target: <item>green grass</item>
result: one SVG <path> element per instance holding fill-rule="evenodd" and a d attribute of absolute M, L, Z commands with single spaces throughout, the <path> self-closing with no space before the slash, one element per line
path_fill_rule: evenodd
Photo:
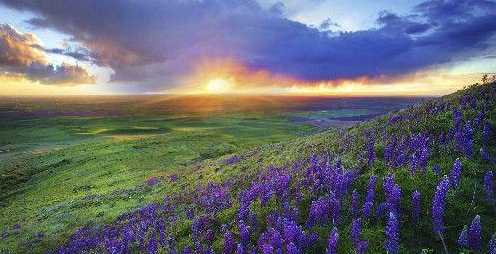
<path fill-rule="evenodd" d="M 0 232 L 7 229 L 13 233 L 0 241 L 0 249 L 10 249 L 16 251 L 32 244 L 33 235 L 41 231 L 46 235 L 35 247 L 36 252 L 49 249 L 60 244 L 79 227 L 89 223 L 95 224 L 112 221 L 119 215 L 160 199 L 168 193 L 181 190 L 180 186 L 170 185 L 169 177 L 173 174 L 186 175 L 202 161 L 270 143 L 285 141 L 301 135 L 315 132 L 315 127 L 290 123 L 285 116 L 260 114 L 239 113 L 235 114 L 172 116 L 136 116 L 83 118 L 77 117 L 45 117 L 20 120 L 1 121 L 0 128 L 3 137 L 1 145 L 10 149 L 0 163 Z M 147 186 L 147 180 L 155 177 L 161 181 L 159 185 Z M 15 224 L 21 225 L 21 229 L 11 230 Z"/>
<path fill-rule="evenodd" d="M 54 117 L 0 122 L 0 133 L 6 137 L 2 142 L 3 147 L 13 147 L 19 150 L 2 155 L 5 159 L 0 162 L 0 232 L 8 229 L 10 234 L 0 240 L 0 251 L 43 253 L 61 245 L 80 227 L 85 225 L 100 226 L 113 222 L 120 215 L 160 200 L 168 194 L 189 191 L 210 182 L 222 182 L 229 178 L 238 180 L 232 194 L 249 183 L 265 167 L 271 165 L 279 166 L 290 165 L 299 158 L 307 157 L 315 153 L 327 152 L 341 154 L 345 168 L 360 167 L 363 174 L 354 187 L 362 192 L 370 174 L 378 174 L 380 179 L 389 170 L 381 160 L 385 140 L 377 140 L 378 163 L 371 168 L 357 162 L 357 154 L 363 153 L 367 141 L 363 136 L 364 132 L 379 138 L 383 132 L 400 135 L 422 132 L 437 133 L 442 130 L 446 132 L 452 123 L 450 111 L 431 117 L 422 106 L 395 113 L 396 114 L 421 113 L 418 122 L 388 126 L 386 116 L 357 125 L 345 131 L 331 130 L 315 134 L 315 127 L 293 123 L 288 119 L 293 116 L 316 118 L 335 116 L 354 116 L 371 113 L 361 110 L 319 112 L 247 113 L 156 115 L 143 115 L 104 117 Z M 490 207 L 482 205 L 481 175 L 491 167 L 478 158 L 474 160 L 463 158 L 464 175 L 459 191 L 448 196 L 446 217 L 448 246 L 454 247 L 460 224 L 468 223 L 475 214 L 483 215 L 485 237 L 495 230 L 496 221 Z M 430 172 L 421 178 L 411 178 L 408 168 L 402 168 L 394 174 L 406 197 L 415 189 L 423 193 L 421 230 L 414 232 L 407 226 L 408 214 L 402 222 L 401 253 L 419 253 L 425 248 L 438 253 L 441 249 L 440 242 L 433 236 L 428 216 L 434 190 L 439 177 Z M 363 239 L 370 241 L 372 253 L 383 253 L 383 226 L 376 223 L 364 225 Z M 436 163 L 441 165 L 444 174 L 448 173 L 459 154 L 436 148 L 429 162 L 428 169 Z M 180 220 L 176 232 L 179 245 L 188 244 L 191 220 Z M 350 253 L 351 247 L 346 222 L 341 230 L 340 253 Z M 325 239 L 331 229 L 324 227 L 318 230 L 321 240 L 314 248 L 315 252 L 323 251 Z M 224 211 L 219 217 L 228 222 L 236 216 L 236 203 L 233 208 Z M 272 200 L 268 208 L 256 207 L 263 216 L 281 205 Z M 239 163 L 226 165 L 222 160 L 236 154 L 243 158 Z M 455 106 L 461 93 L 442 98 Z M 477 206 L 472 207 L 467 203 L 475 189 Z M 496 109 L 492 108 L 487 114 L 496 126 Z M 40 147 L 48 147 L 48 150 L 34 155 L 28 152 Z M 158 184 L 149 187 L 146 181 L 152 178 L 160 179 Z M 300 209 L 302 222 L 308 211 L 308 207 L 303 205 Z M 222 240 L 217 237 L 214 247 L 218 250 L 222 245 Z M 409 207 L 408 198 L 403 198 L 402 205 L 406 211 Z M 311 202 L 310 193 L 305 193 L 304 205 Z M 489 152 L 494 156 L 496 152 L 493 139 Z M 169 181 L 174 173 L 180 178 L 175 182 Z M 33 237 L 38 232 L 44 232 L 44 238 Z M 377 199 L 384 200 L 384 194 L 379 191 Z M 22 225 L 19 229 L 11 229 L 15 223 Z M 474 94 L 477 90 L 463 91 Z"/>

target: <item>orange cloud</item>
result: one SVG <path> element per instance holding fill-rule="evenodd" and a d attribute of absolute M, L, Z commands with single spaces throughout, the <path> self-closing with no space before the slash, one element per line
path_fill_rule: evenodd
<path fill-rule="evenodd" d="M 96 81 L 96 77 L 92 75 L 84 68 L 65 63 L 59 66 L 54 66 L 48 62 L 44 49 L 35 35 L 28 33 L 22 33 L 10 25 L 6 24 L 0 24 L 0 75 L 3 80 L 24 78 L 25 79 L 43 84 L 65 85 L 86 84 L 94 84 Z"/>
<path fill-rule="evenodd" d="M 460 75 L 450 74 L 445 70 L 426 70 L 414 73 L 396 76 L 361 77 L 350 79 L 320 80 L 308 81 L 272 73 L 266 70 L 253 70 L 231 59 L 226 60 L 221 59 L 217 60 L 201 60 L 194 74 L 183 80 L 181 88 L 163 91 L 166 93 L 213 93 L 217 92 L 232 93 L 262 93 L 312 95 L 360 96 L 375 95 L 389 96 L 410 95 L 422 95 L 426 96 L 439 95 L 450 93 L 476 81 L 479 77 L 475 75 Z"/>
<path fill-rule="evenodd" d="M 38 48 L 32 46 L 41 44 L 36 36 L 29 33 L 23 34 L 13 27 L 7 24 L 0 24 L 0 66 L 21 67 L 29 66 L 33 64 L 41 64 L 46 65 L 48 62 L 45 57 L 45 53 Z"/>

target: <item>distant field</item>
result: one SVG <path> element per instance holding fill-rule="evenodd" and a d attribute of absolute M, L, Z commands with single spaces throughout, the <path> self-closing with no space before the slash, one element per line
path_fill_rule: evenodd
<path fill-rule="evenodd" d="M 0 240 L 0 249 L 20 250 L 33 245 L 36 253 L 59 245 L 78 228 L 84 225 L 111 221 L 121 214 L 159 199 L 181 187 L 166 184 L 191 173 L 200 162 L 217 158 L 267 144 L 281 142 L 330 128 L 342 128 L 367 119 L 420 102 L 423 98 L 355 98 L 351 99 L 266 97 L 214 97 L 133 96 L 135 97 L 18 98 L 3 98 L 0 102 L 0 217 L 0 232 L 9 231 L 9 235 Z M 40 232 L 45 236 L 39 239 L 33 236 Z"/>

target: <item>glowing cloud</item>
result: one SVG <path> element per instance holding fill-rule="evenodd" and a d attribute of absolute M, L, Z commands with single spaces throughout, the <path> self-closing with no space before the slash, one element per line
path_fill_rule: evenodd
<path fill-rule="evenodd" d="M 432 70 L 412 73 L 393 77 L 389 76 L 381 76 L 373 78 L 367 76 L 348 79 L 322 80 L 308 81 L 272 73 L 266 70 L 251 70 L 242 64 L 231 59 L 225 60 L 204 60 L 200 61 L 193 75 L 189 78 L 182 80 L 182 85 L 177 89 L 168 89 L 161 92 L 164 93 L 191 94 L 218 93 L 225 93 L 250 94 L 257 93 L 314 95 L 353 96 L 376 95 L 388 95 L 395 96 L 408 94 L 413 95 L 440 95 L 456 91 L 465 85 L 473 82 L 479 78 L 478 74 L 470 75 L 461 75 Z"/>
<path fill-rule="evenodd" d="M 7 79 L 11 78 L 17 80 L 21 78 L 34 82 L 38 82 L 42 84 L 68 85 L 85 84 L 92 84 L 96 82 L 96 77 L 88 73 L 86 69 L 66 63 L 59 66 L 54 66 L 48 62 L 44 48 L 40 45 L 41 43 L 35 35 L 28 33 L 24 34 L 8 24 L 0 24 L 0 75 L 3 79 Z"/>

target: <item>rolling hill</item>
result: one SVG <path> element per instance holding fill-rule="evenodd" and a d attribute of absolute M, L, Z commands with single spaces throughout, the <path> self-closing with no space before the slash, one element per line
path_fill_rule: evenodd
<path fill-rule="evenodd" d="M 283 142 L 263 146 L 238 153 L 203 159 L 196 164 L 151 179 L 141 186 L 106 195 L 83 196 L 76 194 L 91 186 L 74 188 L 76 202 L 70 202 L 38 212 L 30 221 L 38 221 L 58 234 L 46 235 L 42 232 L 24 232 L 14 227 L 3 232 L 0 241 L 5 253 L 13 252 L 90 253 L 385 253 L 496 253 L 496 205 L 494 176 L 496 151 L 496 82 L 476 84 L 450 95 L 435 99 L 364 122 L 345 130 L 332 130 Z M 45 186 L 63 186 L 69 173 L 57 174 L 57 178 L 40 177 L 55 170 L 67 170 L 67 165 L 82 164 L 93 159 L 94 151 L 108 160 L 118 160 L 137 144 L 131 142 L 121 144 L 121 153 L 103 143 L 98 147 L 87 147 L 87 157 L 64 159 L 63 153 L 70 154 L 70 150 L 62 149 L 38 171 L 32 177 L 42 179 Z M 100 206 L 101 223 L 91 223 L 78 229 L 54 228 L 61 225 L 54 222 L 68 220 L 65 224 L 71 224 L 71 216 L 57 211 L 68 207 L 75 213 L 80 212 L 80 206 Z M 113 211 L 112 207 L 140 199 L 144 192 L 159 192 L 165 194 L 161 200 L 141 200 L 142 207 L 128 213 Z M 148 149 L 132 158 L 138 167 L 141 156 L 164 156 L 164 151 L 156 152 L 149 140 L 139 144 Z M 97 160 L 94 173 L 106 166 L 106 160 Z M 86 170 L 75 172 L 71 170 L 70 174 L 84 179 Z M 102 176 L 105 184 L 120 184 Z M 168 161 L 157 159 L 157 165 Z M 42 219 L 50 213 L 50 220 Z M 26 198 L 25 202 L 37 202 Z M 132 178 L 132 172 L 125 173 Z"/>

